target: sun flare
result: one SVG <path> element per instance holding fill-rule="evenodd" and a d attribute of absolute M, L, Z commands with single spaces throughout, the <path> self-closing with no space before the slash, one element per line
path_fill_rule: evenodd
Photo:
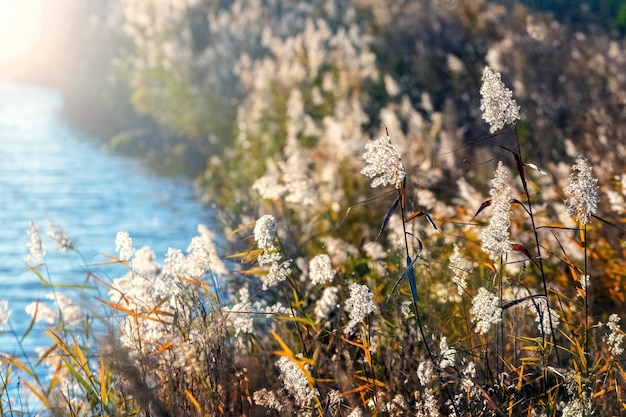
<path fill-rule="evenodd" d="M 0 0 L 0 71 L 17 71 L 27 65 L 32 58 L 34 51 L 43 37 L 43 20 L 44 2 L 41 0 L 25 0 L 21 1 L 9 0 Z"/>

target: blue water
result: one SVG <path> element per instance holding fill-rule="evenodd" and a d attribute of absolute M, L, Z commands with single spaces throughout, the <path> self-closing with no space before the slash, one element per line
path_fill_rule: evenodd
<path fill-rule="evenodd" d="M 211 226 L 211 212 L 194 199 L 195 193 L 188 179 L 155 176 L 136 160 L 108 154 L 99 148 L 99 142 L 67 124 L 57 115 L 63 104 L 60 95 L 54 91 L 0 81 L 0 299 L 8 300 L 12 313 L 9 324 L 0 335 L 0 352 L 19 354 L 22 349 L 31 356 L 36 346 L 50 346 L 50 340 L 41 333 L 43 326 L 36 326 L 21 348 L 16 344 L 16 336 L 21 336 L 31 322 L 24 310 L 25 306 L 50 292 L 32 272 L 27 270 L 24 259 L 28 254 L 26 229 L 32 219 L 44 234 L 50 220 L 60 224 L 71 237 L 80 253 L 58 253 L 53 242 L 45 240 L 48 250 L 46 258 L 47 268 L 40 271 L 55 283 L 82 283 L 86 279 L 85 264 L 105 280 L 113 279 L 112 269 L 97 265 L 107 260 L 102 253 L 114 254 L 116 232 L 125 230 L 132 236 L 135 247 L 150 246 L 161 262 L 169 246 L 185 249 L 196 232 L 199 222 Z"/>

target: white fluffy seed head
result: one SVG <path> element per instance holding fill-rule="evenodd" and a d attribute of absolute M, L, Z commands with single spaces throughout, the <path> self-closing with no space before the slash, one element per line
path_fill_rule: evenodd
<path fill-rule="evenodd" d="M 597 179 L 593 178 L 591 174 L 592 169 L 585 157 L 580 154 L 572 168 L 574 172 L 570 174 L 568 186 L 564 190 L 566 197 L 565 203 L 568 215 L 576 215 L 577 220 L 579 220 L 581 224 L 585 225 L 589 223 L 589 217 L 596 213 L 599 201 L 599 197 L 597 189 Z"/>
<path fill-rule="evenodd" d="M 265 215 L 257 220 L 254 230 L 254 237 L 257 244 L 259 248 L 265 249 L 273 247 L 273 242 L 276 235 L 276 227 L 274 217 L 271 215 Z"/>
<path fill-rule="evenodd" d="M 371 186 L 372 188 L 388 185 L 394 185 L 396 189 L 399 189 L 406 175 L 405 168 L 401 160 L 400 153 L 396 145 L 392 144 L 389 136 L 385 136 L 375 140 L 370 141 L 365 145 L 366 152 L 363 156 L 368 165 L 360 172 L 364 175 L 373 179 Z"/>
<path fill-rule="evenodd" d="M 480 89 L 481 101 L 480 108 L 483 118 L 490 126 L 490 133 L 494 133 L 503 128 L 506 124 L 515 125 L 516 121 L 520 118 L 520 108 L 512 97 L 512 93 L 501 80 L 501 74 L 487 66 L 484 70 L 482 78 L 482 84 Z"/>

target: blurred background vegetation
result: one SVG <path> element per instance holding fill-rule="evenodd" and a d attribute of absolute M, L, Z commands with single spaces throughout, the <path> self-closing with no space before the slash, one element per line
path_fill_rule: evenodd
<path fill-rule="evenodd" d="M 285 145 L 291 135 L 306 150 L 325 140 L 344 150 L 335 154 L 346 159 L 358 157 L 366 140 L 389 128 L 391 136 L 420 143 L 419 148 L 449 180 L 481 174 L 476 164 L 466 165 L 463 161 L 481 161 L 489 157 L 476 145 L 440 159 L 441 155 L 487 135 L 480 117 L 478 91 L 482 70 L 487 63 L 502 73 L 523 110 L 521 137 L 530 161 L 540 164 L 562 161 L 576 152 L 583 152 L 606 173 L 614 173 L 622 164 L 626 131 L 625 44 L 626 0 L 576 1 L 565 0 L 491 1 L 434 0 L 422 2 L 402 0 L 336 2 L 332 0 L 283 1 L 237 0 L 101 0 L 89 2 L 62 0 L 53 5 L 31 0 L 40 9 L 23 6 L 22 15 L 37 13 L 39 19 L 23 18 L 22 25 L 30 21 L 30 45 L 17 47 L 19 18 L 1 30 L 5 52 L 11 44 L 18 51 L 4 56 L 0 72 L 4 77 L 51 85 L 63 91 L 66 117 L 77 125 L 103 138 L 111 149 L 141 158 L 163 173 L 186 173 L 197 180 L 208 200 L 239 213 L 246 210 L 249 186 L 266 172 L 268 161 L 286 160 Z M 424 186 L 446 193 L 446 181 L 423 181 Z M 6 16 L 11 7 L 6 1 L 3 12 Z"/>

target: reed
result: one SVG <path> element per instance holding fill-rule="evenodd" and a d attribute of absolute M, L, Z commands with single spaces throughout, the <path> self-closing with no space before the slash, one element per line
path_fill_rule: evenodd
<path fill-rule="evenodd" d="M 54 285 L 45 266 L 45 253 L 37 226 L 31 224 L 31 262 L 30 268 L 51 290 L 50 303 L 38 302 L 29 307 L 34 322 L 45 321 L 51 345 L 42 349 L 38 360 L 2 355 L 1 415 L 29 413 L 75 416 L 204 416 L 208 415 L 401 416 L 607 416 L 625 414 L 623 342 L 618 306 L 624 266 L 623 219 L 612 216 L 600 197 L 590 161 L 580 155 L 567 176 L 527 161 L 518 135 L 520 108 L 498 73 L 487 67 L 483 76 L 481 110 L 492 134 L 467 146 L 489 144 L 497 158 L 469 161 L 476 167 L 490 171 L 488 199 L 470 185 L 471 178 L 459 179 L 457 193 L 446 201 L 432 198 L 416 181 L 414 155 L 405 155 L 388 132 L 365 145 L 360 173 L 346 178 L 341 214 L 315 199 L 305 199 L 298 190 L 323 188 L 296 170 L 307 156 L 292 143 L 279 194 L 262 193 L 258 219 L 245 222 L 225 236 L 231 255 L 218 255 L 214 234 L 202 225 L 186 250 L 170 249 L 161 263 L 149 248 L 133 248 L 132 237 L 122 231 L 116 236 L 117 254 L 106 256 L 97 269 L 123 266 L 125 273 L 112 281 L 89 271 L 89 285 L 98 287 L 97 308 L 73 301 L 72 290 Z M 77 250 L 57 227 L 51 235 L 68 250 Z M 11 323 L 7 303 L 0 304 L 0 324 Z M 350 195 L 350 189 L 367 190 L 362 175 L 372 180 L 368 193 Z M 6 389 L 18 381 L 23 389 L 17 397 Z M 267 178 L 254 189 L 268 188 Z M 48 369 L 48 377 L 40 377 L 42 367 Z"/>

